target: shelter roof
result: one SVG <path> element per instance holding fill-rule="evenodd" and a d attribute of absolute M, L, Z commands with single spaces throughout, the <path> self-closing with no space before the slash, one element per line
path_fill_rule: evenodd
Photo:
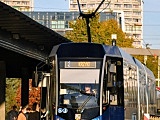
<path fill-rule="evenodd" d="M 67 39 L 56 32 L 44 26 L 25 15 L 21 12 L 20 12 L 13 8 L 7 5 L 2 2 L 0 2 L 0 14 L 1 12 L 0 19 L 0 47 L 3 47 L 12 51 L 17 52 L 30 57 L 35 58 L 39 60 L 44 60 L 46 56 L 48 56 L 50 52 L 52 49 L 52 47 L 58 44 L 66 42 L 70 42 L 71 41 Z"/>

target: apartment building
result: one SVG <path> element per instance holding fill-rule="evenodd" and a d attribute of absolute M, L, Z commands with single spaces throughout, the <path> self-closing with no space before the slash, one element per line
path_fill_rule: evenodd
<path fill-rule="evenodd" d="M 137 47 L 135 48 L 139 48 L 143 47 L 143 1 L 141 0 L 105 0 L 99 9 L 98 13 L 99 12 L 117 12 L 119 16 L 120 16 L 125 19 L 121 19 L 121 23 L 124 24 L 124 28 L 122 29 L 126 34 L 128 36 L 133 38 L 134 40 L 133 46 Z M 99 5 L 102 1 L 103 0 L 79 0 L 81 11 L 86 12 L 88 12 L 88 10 L 95 10 Z M 78 11 L 79 11 L 79 7 L 77 3 L 77 0 L 70 0 L 69 3 L 69 10 L 73 12 Z"/>
<path fill-rule="evenodd" d="M 34 0 L 0 0 L 2 2 L 14 8 L 19 11 L 33 11 L 33 4 Z"/>

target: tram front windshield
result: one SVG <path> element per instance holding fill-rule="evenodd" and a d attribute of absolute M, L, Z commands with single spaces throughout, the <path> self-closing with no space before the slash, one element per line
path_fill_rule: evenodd
<path fill-rule="evenodd" d="M 59 92 L 60 96 L 59 97 L 59 106 L 62 106 L 67 107 L 73 109 L 77 109 L 83 107 L 82 109 L 92 108 L 94 107 L 98 107 L 99 103 L 98 104 L 99 92 L 99 79 L 100 69 L 95 68 L 91 69 L 77 69 L 71 68 L 73 69 L 60 69 L 60 81 Z"/>

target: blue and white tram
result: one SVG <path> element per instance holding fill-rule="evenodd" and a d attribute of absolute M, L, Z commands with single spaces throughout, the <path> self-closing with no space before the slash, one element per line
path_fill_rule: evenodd
<path fill-rule="evenodd" d="M 50 96 L 49 105 L 52 120 L 117 120 L 132 119 L 133 116 L 140 120 L 143 117 L 140 114 L 142 110 L 141 105 L 141 98 L 143 94 L 142 81 L 147 79 L 153 83 L 154 79 L 153 73 L 145 67 L 137 60 L 128 54 L 124 52 L 116 46 L 108 46 L 99 44 L 89 43 L 64 43 L 53 47 L 50 56 L 52 66 L 50 82 L 49 91 Z M 84 91 L 86 86 L 90 86 L 91 92 L 89 93 Z M 141 76 L 140 69 L 138 65 L 140 63 L 143 67 L 143 73 Z M 150 101 L 148 97 L 148 107 Z M 145 82 L 148 84 L 149 82 Z"/>

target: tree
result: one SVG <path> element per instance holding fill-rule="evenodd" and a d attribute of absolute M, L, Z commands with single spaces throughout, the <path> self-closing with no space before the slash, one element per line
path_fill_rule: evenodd
<path fill-rule="evenodd" d="M 12 106 L 14 105 L 19 106 L 19 104 L 16 98 L 17 97 L 17 93 L 18 89 L 19 88 L 21 83 L 21 79 L 17 78 L 7 78 L 6 81 L 6 113 L 11 110 Z"/>
<path fill-rule="evenodd" d="M 148 56 L 147 59 L 146 66 L 152 71 L 156 78 L 158 78 L 158 59 L 153 56 Z"/>
<path fill-rule="evenodd" d="M 41 89 L 40 87 L 32 87 L 32 79 L 29 79 L 28 83 L 29 81 L 29 94 L 28 98 L 29 96 L 29 101 L 28 106 L 31 107 L 34 102 L 38 102 L 39 104 L 40 100 L 40 97 L 41 93 L 40 95 Z M 21 89 L 21 86 L 19 86 L 17 93 L 16 99 L 18 103 L 22 103 L 21 102 L 21 91 L 20 93 Z M 18 105 L 20 106 L 22 104 Z"/>
<path fill-rule="evenodd" d="M 117 21 L 113 19 L 110 19 L 106 21 L 100 22 L 99 19 L 99 15 L 97 15 L 91 19 L 90 20 L 91 38 L 92 42 L 95 43 L 111 44 L 112 40 L 111 39 L 111 35 L 113 34 L 117 34 L 117 46 L 122 47 L 131 47 L 132 45 L 133 39 L 128 38 L 122 30 L 118 25 Z M 74 42 L 88 42 L 87 34 L 87 30 L 86 23 L 85 19 L 78 19 L 75 21 L 71 21 L 70 23 L 70 27 L 74 29 L 72 31 L 68 31 L 65 36 L 66 37 Z"/>
<path fill-rule="evenodd" d="M 21 105 L 21 79 L 19 78 L 7 78 L 6 81 L 6 113 L 10 111 L 13 105 L 15 105 L 19 108 Z M 31 107 L 34 102 L 40 102 L 40 91 L 41 93 L 40 87 L 32 87 L 32 81 L 31 79 L 27 82 L 29 82 L 29 107 Z"/>
<path fill-rule="evenodd" d="M 40 96 L 41 98 L 40 94 L 41 96 L 41 88 L 39 87 L 32 87 L 32 79 L 30 79 L 29 82 L 29 106 L 30 106 L 34 105 L 32 104 L 36 102 L 40 103 L 40 98 L 41 100 Z"/>
<path fill-rule="evenodd" d="M 157 64 L 158 66 L 158 62 L 157 58 L 156 58 L 153 56 L 147 56 L 146 66 L 152 71 L 156 79 L 158 76 L 158 67 Z M 138 59 L 141 63 L 144 63 L 144 56 L 140 55 L 134 55 L 134 57 Z"/>
<path fill-rule="evenodd" d="M 111 35 L 113 34 L 117 34 L 117 41 L 116 39 L 117 46 L 122 47 L 132 47 L 133 39 L 131 39 L 125 35 L 125 34 L 122 30 L 118 25 L 117 21 L 113 19 L 109 19 L 109 20 L 102 22 L 102 28 L 103 26 L 105 30 L 104 30 L 106 38 L 110 41 L 105 42 L 107 43 L 105 44 L 111 44 Z"/>

